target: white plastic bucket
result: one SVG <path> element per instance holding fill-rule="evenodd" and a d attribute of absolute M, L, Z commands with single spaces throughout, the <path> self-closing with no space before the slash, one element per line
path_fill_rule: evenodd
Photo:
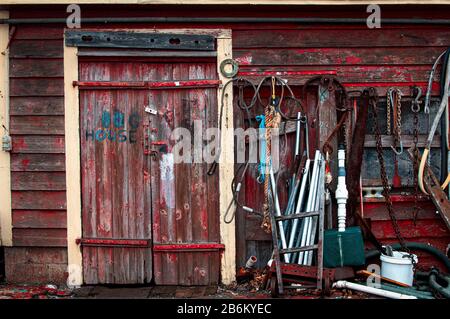
<path fill-rule="evenodd" d="M 412 286 L 414 274 L 413 265 L 411 258 L 407 257 L 409 254 L 404 252 L 393 251 L 393 256 L 389 256 L 381 254 L 380 258 L 381 262 L 381 276 Z M 416 255 L 412 255 L 416 263 L 419 261 Z"/>

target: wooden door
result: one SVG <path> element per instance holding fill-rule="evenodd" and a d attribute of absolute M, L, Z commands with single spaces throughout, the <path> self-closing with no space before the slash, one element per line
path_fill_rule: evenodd
<path fill-rule="evenodd" d="M 86 284 L 108 283 L 121 284 L 137 284 L 148 283 L 152 279 L 151 226 L 151 208 L 150 171 L 149 162 L 144 155 L 143 138 L 144 111 L 142 107 L 146 97 L 146 91 L 127 89 L 94 89 L 80 90 L 82 192 L 83 258 L 84 280 Z M 99 65 L 95 63 L 80 63 L 80 80 L 101 81 L 109 81 L 111 74 L 111 64 Z"/>
<path fill-rule="evenodd" d="M 174 128 L 183 127 L 192 132 L 192 143 L 194 143 L 194 120 L 205 128 L 217 126 L 217 74 L 215 61 L 156 61 L 143 59 L 138 61 L 108 61 L 91 58 L 80 62 L 80 115 L 82 178 L 82 203 L 83 237 L 80 241 L 83 251 L 84 282 L 88 284 L 106 283 L 119 284 L 136 284 L 149 283 L 153 279 L 156 284 L 203 285 L 218 283 L 220 267 L 218 191 L 218 173 L 207 177 L 207 163 L 174 163 L 172 149 L 176 141 L 170 138 Z"/>

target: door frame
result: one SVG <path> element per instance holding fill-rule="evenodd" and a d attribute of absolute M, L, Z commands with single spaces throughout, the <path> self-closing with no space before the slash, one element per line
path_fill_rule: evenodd
<path fill-rule="evenodd" d="M 81 247 L 77 243 L 77 239 L 82 238 L 82 205 L 81 182 L 81 149 L 80 145 L 79 92 L 78 87 L 72 84 L 79 80 L 78 65 L 78 47 L 66 47 L 64 39 L 64 103 L 65 125 L 65 154 L 66 174 L 67 218 L 68 286 L 77 287 L 83 285 L 83 267 Z M 220 241 L 225 247 L 221 257 L 221 283 L 228 284 L 235 280 L 236 260 L 235 225 L 234 221 L 228 224 L 222 221 L 227 207 L 233 196 L 230 187 L 234 173 L 234 135 L 232 129 L 222 130 L 220 135 L 221 157 L 219 164 L 219 185 Z M 222 115 L 223 128 L 233 128 L 233 89 L 230 84 L 224 90 L 223 85 L 229 80 L 220 73 L 220 65 L 223 60 L 232 58 L 232 29 L 108 29 L 108 31 L 127 31 L 149 33 L 165 33 L 211 35 L 216 38 L 217 66 L 218 77 L 221 82 L 217 91 L 218 107 L 220 107 L 222 94 L 227 94 L 228 98 L 224 102 L 224 111 Z M 219 123 L 220 112 L 218 112 Z"/>

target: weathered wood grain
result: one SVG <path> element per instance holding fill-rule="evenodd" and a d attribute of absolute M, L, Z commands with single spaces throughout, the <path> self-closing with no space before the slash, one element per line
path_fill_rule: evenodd
<path fill-rule="evenodd" d="M 15 40 L 11 42 L 10 49 L 10 58 L 63 58 L 63 45 L 64 45 L 62 40 L 45 40 L 39 39 L 37 40 Z"/>
<path fill-rule="evenodd" d="M 57 210 L 15 210 L 12 212 L 13 222 L 13 228 L 52 228 L 65 229 L 67 225 L 66 211 L 62 210 L 61 211 Z"/>
<path fill-rule="evenodd" d="M 64 96 L 64 83 L 62 78 L 10 78 L 10 96 Z"/>
<path fill-rule="evenodd" d="M 12 191 L 12 209 L 21 209 L 28 210 L 32 209 L 47 210 L 66 210 L 66 195 L 65 191 Z"/>
<path fill-rule="evenodd" d="M 63 61 L 60 59 L 10 59 L 10 78 L 23 77 L 63 77 Z"/>
<path fill-rule="evenodd" d="M 19 247 L 65 247 L 67 244 L 67 233 L 66 229 L 36 229 L 14 228 L 13 231 L 13 245 Z"/>
<path fill-rule="evenodd" d="M 12 143 L 13 147 L 12 152 L 15 153 L 53 153 L 64 154 L 64 137 L 62 136 L 48 135 L 50 136 L 27 135 L 21 136 L 17 135 L 12 137 Z"/>
<path fill-rule="evenodd" d="M 64 101 L 63 97 L 33 97 L 28 96 L 24 97 L 10 97 L 10 116 L 19 115 L 64 115 Z"/>
<path fill-rule="evenodd" d="M 440 46 L 444 47 L 450 45 L 450 30 L 443 28 L 416 28 L 412 29 L 404 28 L 395 28 L 383 27 L 382 31 L 378 32 L 367 28 L 360 28 L 356 27 L 344 28 L 337 27 L 328 29 L 314 27 L 306 28 L 299 27 L 299 28 L 287 30 L 283 29 L 261 30 L 238 30 L 233 33 L 233 48 L 279 48 L 294 47 L 331 48 L 352 47 L 356 48 L 363 47 L 388 47 L 392 46 L 403 47 L 421 47 Z"/>
<path fill-rule="evenodd" d="M 432 65 L 436 59 L 443 51 L 443 47 L 424 47 L 419 50 L 415 47 L 403 48 L 388 47 L 382 48 L 341 48 L 337 49 L 331 48 L 306 48 L 301 46 L 298 48 L 278 48 L 270 49 L 264 48 L 258 49 L 244 50 L 235 48 L 233 52 L 233 57 L 243 65 L 265 66 L 284 65 L 326 65 L 330 66 L 337 65 L 391 65 Z"/>
<path fill-rule="evenodd" d="M 63 27 L 56 25 L 44 25 L 40 24 L 38 25 L 24 25 L 16 26 L 16 30 L 14 34 L 14 39 L 17 40 L 63 40 Z"/>
<path fill-rule="evenodd" d="M 20 135 L 64 135 L 64 116 L 11 116 L 11 121 L 10 130 L 11 134 Z"/>
<path fill-rule="evenodd" d="M 65 184 L 66 184 L 64 172 L 11 172 L 11 189 L 14 190 L 65 190 Z"/>
<path fill-rule="evenodd" d="M 28 172 L 37 171 L 48 171 L 65 172 L 65 158 L 64 154 L 28 154 L 12 153 L 11 156 L 11 171 L 13 172 L 30 171 Z"/>

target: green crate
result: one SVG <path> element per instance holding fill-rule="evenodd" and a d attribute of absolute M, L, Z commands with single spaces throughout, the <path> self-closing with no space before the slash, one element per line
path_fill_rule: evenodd
<path fill-rule="evenodd" d="M 329 268 L 333 268 L 347 266 L 360 266 L 365 264 L 364 243 L 360 227 L 349 227 L 343 232 L 339 232 L 336 230 L 326 230 L 324 233 L 324 267 Z"/>

